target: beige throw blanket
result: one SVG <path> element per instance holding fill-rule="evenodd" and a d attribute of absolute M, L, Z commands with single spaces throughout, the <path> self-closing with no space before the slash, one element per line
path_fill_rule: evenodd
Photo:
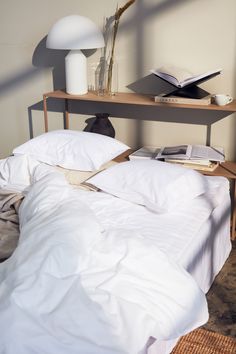
<path fill-rule="evenodd" d="M 24 197 L 21 193 L 16 192 L 2 189 L 0 189 L 0 260 L 6 259 L 12 254 L 16 247 L 18 242 L 19 236 L 19 222 L 18 213 L 20 205 Z"/>

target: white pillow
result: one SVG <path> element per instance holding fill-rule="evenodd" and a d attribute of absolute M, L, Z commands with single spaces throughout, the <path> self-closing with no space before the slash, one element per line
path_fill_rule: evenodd
<path fill-rule="evenodd" d="M 197 172 L 178 165 L 154 160 L 133 160 L 118 164 L 108 169 L 101 172 L 86 181 L 94 185 L 103 191 L 137 204 L 143 205 L 156 212 L 161 213 L 171 211 L 181 203 L 191 200 L 207 191 L 208 187 L 207 179 L 204 176 Z"/>
<path fill-rule="evenodd" d="M 129 149 L 129 147 L 116 139 L 104 135 L 93 133 L 80 131 L 64 130 L 55 130 L 36 137 L 17 147 L 13 151 L 14 155 L 26 154 L 37 160 L 54 166 L 57 165 L 69 169 L 85 171 L 93 171 L 99 169 L 102 165 Z"/>

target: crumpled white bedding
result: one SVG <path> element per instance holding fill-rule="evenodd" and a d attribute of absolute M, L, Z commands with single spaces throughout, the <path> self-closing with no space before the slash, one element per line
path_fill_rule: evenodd
<path fill-rule="evenodd" d="M 205 323 L 208 318 L 207 306 L 205 296 L 191 276 L 179 265 L 172 260 L 149 238 L 144 237 L 139 231 L 117 227 L 106 229 L 96 218 L 91 208 L 80 198 L 81 192 L 69 186 L 62 174 L 35 162 L 31 162 L 26 158 L 25 165 L 28 169 L 28 177 L 32 185 L 28 190 L 20 210 L 21 235 L 19 244 L 12 257 L 0 266 L 0 354 L 100 354 L 133 354 L 142 353 L 148 339 L 151 335 L 159 341 L 178 337 Z M 23 170 L 24 178 L 19 182 L 11 180 L 12 186 L 27 185 L 25 179 L 27 172 Z M 3 183 L 6 173 L 1 185 L 9 187 L 9 183 Z"/>

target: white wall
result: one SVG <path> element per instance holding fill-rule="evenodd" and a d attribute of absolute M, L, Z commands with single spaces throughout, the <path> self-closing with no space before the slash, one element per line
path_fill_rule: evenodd
<path fill-rule="evenodd" d="M 236 97 L 236 0 L 136 0 L 135 4 L 124 13 L 121 19 L 116 46 L 116 57 L 119 68 L 119 91 L 129 91 L 130 85 L 144 91 L 144 83 L 153 87 L 156 80 L 149 76 L 149 69 L 169 63 L 199 71 L 203 71 L 220 67 L 224 70 L 221 75 L 204 83 L 201 87 L 212 93 L 228 93 Z M 71 0 L 63 1 L 9 0 L 0 2 L 0 110 L 1 114 L 0 145 L 0 158 L 4 157 L 11 153 L 13 148 L 30 138 L 30 118 L 32 118 L 34 135 L 42 134 L 43 130 L 42 94 L 64 85 L 63 52 L 53 53 L 45 48 L 45 37 L 56 20 L 70 14 L 79 14 L 89 17 L 102 28 L 104 17 L 113 16 L 118 0 Z M 134 111 L 133 119 L 116 118 L 114 111 L 112 121 L 116 131 L 116 137 L 133 147 L 144 144 L 159 145 L 181 143 L 205 143 L 208 132 L 206 126 L 211 121 L 211 144 L 225 147 L 226 159 L 236 160 L 236 148 L 235 135 L 236 131 L 235 114 L 220 119 L 215 113 L 206 114 L 201 111 L 179 110 L 161 110 L 156 114 L 147 110 L 142 113 Z M 49 112 L 50 129 L 62 128 L 62 112 Z M 72 113 L 71 129 L 84 129 L 87 116 Z M 101 52 L 99 51 L 88 57 L 89 67 L 97 61 Z M 54 76 L 51 69 L 57 61 L 58 67 Z M 119 6 L 125 4 L 127 0 L 119 0 Z"/>

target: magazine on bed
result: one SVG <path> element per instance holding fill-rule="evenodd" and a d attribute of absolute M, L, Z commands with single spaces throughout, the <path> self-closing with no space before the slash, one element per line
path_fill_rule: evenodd
<path fill-rule="evenodd" d="M 187 145 L 170 146 L 166 147 L 162 147 L 158 153 L 156 154 L 155 159 L 164 159 L 164 160 L 168 159 L 191 160 L 205 160 L 219 162 L 223 162 L 225 161 L 225 157 L 223 148 L 219 147 L 213 147 L 201 145 L 189 145 L 185 144 Z"/>

